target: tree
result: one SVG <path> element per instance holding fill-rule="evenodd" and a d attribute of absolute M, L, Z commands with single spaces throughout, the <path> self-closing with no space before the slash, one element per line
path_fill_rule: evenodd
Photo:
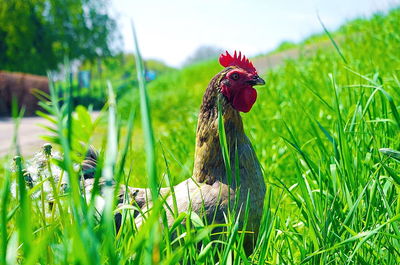
<path fill-rule="evenodd" d="M 116 31 L 116 23 L 107 12 L 107 0 L 8 0 L 2 2 L 0 6 L 0 69 L 6 70 L 26 72 L 37 74 L 45 74 L 47 70 L 55 70 L 65 57 L 71 59 L 78 59 L 94 61 L 98 57 L 107 56 L 112 53 L 111 45 L 116 46 L 112 42 L 120 38 Z"/>

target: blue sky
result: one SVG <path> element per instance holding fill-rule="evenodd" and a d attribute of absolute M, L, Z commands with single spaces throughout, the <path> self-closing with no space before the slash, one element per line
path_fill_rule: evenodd
<path fill-rule="evenodd" d="M 272 50 L 284 40 L 299 41 L 312 34 L 323 31 L 316 15 L 318 14 L 329 30 L 334 30 L 348 20 L 358 17 L 367 17 L 378 11 L 386 11 L 390 6 L 400 5 L 400 0 L 283 0 L 279 1 L 265 0 L 244 0 L 240 1 L 230 0 L 144 0 L 140 1 L 128 0 L 112 0 L 111 5 L 113 12 L 117 18 L 124 42 L 124 50 L 130 53 L 133 49 L 133 43 L 130 25 L 130 19 L 134 21 L 143 57 L 158 59 L 172 66 L 179 66 L 201 45 L 211 45 L 230 50 L 240 50 L 249 57 Z"/>

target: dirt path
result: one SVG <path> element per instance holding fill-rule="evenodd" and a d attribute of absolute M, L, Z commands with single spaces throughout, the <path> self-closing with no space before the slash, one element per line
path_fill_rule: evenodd
<path fill-rule="evenodd" d="M 44 135 L 49 135 L 49 131 L 41 126 L 49 126 L 52 124 L 45 119 L 41 117 L 26 117 L 21 119 L 18 131 L 18 137 L 17 137 L 21 153 L 24 156 L 30 156 L 36 152 L 38 152 L 45 141 L 40 138 Z M 15 134 L 15 124 L 11 118 L 0 118 L 0 157 L 4 156 L 8 154 L 14 156 L 17 152 L 12 148 L 13 138 Z M 95 118 L 99 116 L 100 112 L 93 112 L 91 117 Z"/>
<path fill-rule="evenodd" d="M 333 49 L 332 43 L 328 40 L 324 41 L 321 41 L 317 43 L 313 44 L 309 44 L 309 45 L 298 48 L 298 47 L 290 49 L 284 51 L 263 56 L 257 57 L 252 60 L 256 68 L 260 74 L 264 74 L 267 70 L 273 68 L 278 65 L 282 64 L 285 60 L 290 59 L 297 59 L 301 55 L 307 54 L 311 54 L 315 53 L 319 49 Z"/>
<path fill-rule="evenodd" d="M 22 119 L 19 127 L 18 134 L 18 141 L 21 148 L 21 153 L 24 155 L 31 155 L 39 150 L 40 146 L 44 144 L 44 141 L 40 139 L 40 136 L 48 133 L 45 129 L 39 126 L 39 124 L 46 125 L 50 125 L 48 121 L 40 117 L 27 117 Z M 10 152 L 15 130 L 15 126 L 13 120 L 10 118 L 2 118 L 0 121 L 0 157 L 9 154 L 15 155 L 15 150 Z"/>

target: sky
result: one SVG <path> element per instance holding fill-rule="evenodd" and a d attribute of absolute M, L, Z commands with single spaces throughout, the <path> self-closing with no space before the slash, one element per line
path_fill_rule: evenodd
<path fill-rule="evenodd" d="M 127 52 L 133 52 L 133 40 L 131 26 L 131 21 L 134 22 L 142 55 L 146 59 L 157 59 L 175 67 L 180 67 L 189 56 L 193 54 L 198 47 L 205 45 L 210 45 L 231 51 L 240 50 L 249 57 L 270 51 L 277 47 L 282 41 L 291 41 L 298 42 L 311 35 L 323 31 L 318 19 L 318 15 L 329 30 L 333 31 L 347 21 L 359 17 L 368 17 L 377 12 L 385 12 L 391 7 L 400 5 L 400 0 L 279 0 L 178 0 L 111 0 L 111 12 L 116 17 L 123 40 L 123 50 Z"/>

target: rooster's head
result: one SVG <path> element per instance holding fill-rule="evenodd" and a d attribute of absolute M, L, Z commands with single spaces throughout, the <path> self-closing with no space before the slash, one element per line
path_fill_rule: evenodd
<path fill-rule="evenodd" d="M 225 96 L 232 106 L 236 111 L 246 112 L 250 111 L 257 98 L 257 91 L 252 87 L 255 85 L 264 85 L 265 81 L 259 77 L 256 70 L 251 62 L 243 55 L 243 56 L 235 51 L 232 57 L 228 52 L 220 55 L 219 60 L 220 64 L 227 69 L 223 78 L 220 82 L 221 93 Z"/>

